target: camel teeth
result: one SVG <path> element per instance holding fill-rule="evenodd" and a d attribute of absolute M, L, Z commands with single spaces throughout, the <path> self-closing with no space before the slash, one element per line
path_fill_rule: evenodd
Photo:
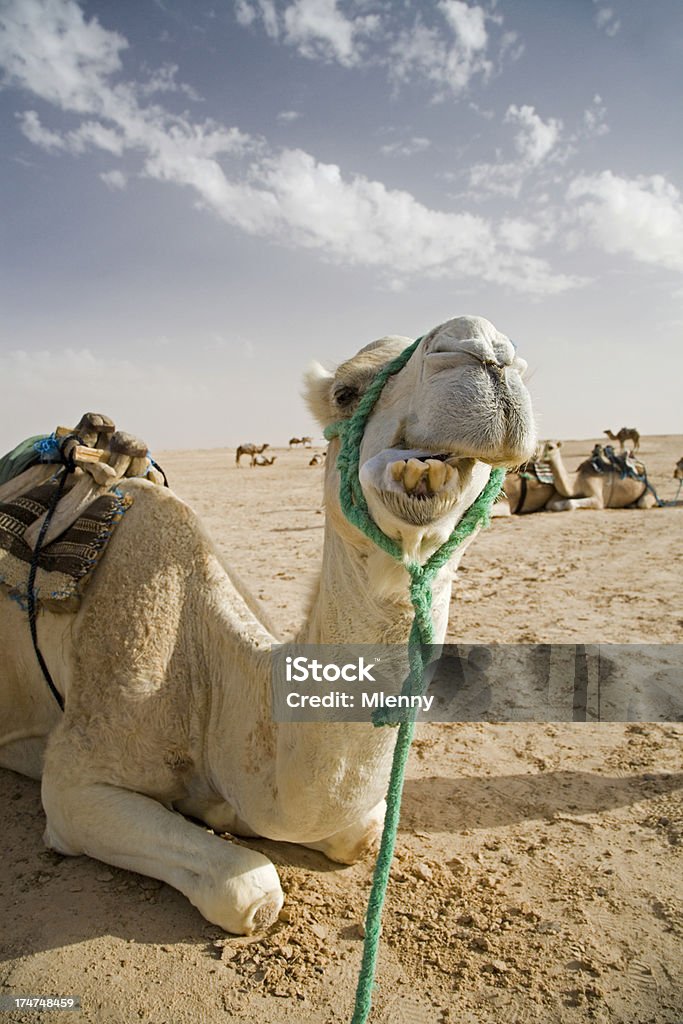
<path fill-rule="evenodd" d="M 403 483 L 405 490 L 409 492 L 415 490 L 421 479 L 428 471 L 426 464 L 417 458 L 412 458 L 407 461 L 405 470 L 403 476 Z"/>
<path fill-rule="evenodd" d="M 444 463 L 445 470 L 444 485 L 448 483 L 454 475 L 455 471 L 453 467 L 449 463 Z"/>
<path fill-rule="evenodd" d="M 399 460 L 392 463 L 390 467 L 391 476 L 395 481 L 400 483 L 402 480 L 406 465 L 405 460 Z"/>
<path fill-rule="evenodd" d="M 433 493 L 437 493 L 444 485 L 446 478 L 446 465 L 442 461 L 433 459 L 427 459 L 426 464 L 428 468 L 428 484 L 429 488 Z"/>

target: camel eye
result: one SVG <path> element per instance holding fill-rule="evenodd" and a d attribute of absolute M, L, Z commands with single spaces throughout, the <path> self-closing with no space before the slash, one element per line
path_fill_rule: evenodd
<path fill-rule="evenodd" d="M 356 387 L 343 385 L 336 389 L 335 388 L 334 397 L 335 401 L 339 407 L 344 408 L 348 407 L 358 396 L 358 390 Z"/>

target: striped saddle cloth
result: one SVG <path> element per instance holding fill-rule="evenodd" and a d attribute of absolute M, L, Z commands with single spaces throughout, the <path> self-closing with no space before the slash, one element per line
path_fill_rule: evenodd
<path fill-rule="evenodd" d="M 131 503 L 133 499 L 114 490 L 97 498 L 65 532 L 40 551 L 34 587 L 37 604 L 55 610 L 68 612 L 77 610 L 84 589 L 101 557 L 116 526 Z M 6 594 L 18 602 L 23 608 L 27 608 L 28 580 L 34 553 L 24 539 L 25 530 L 47 511 L 58 483 L 50 481 L 30 491 L 0 505 L 0 583 Z"/>

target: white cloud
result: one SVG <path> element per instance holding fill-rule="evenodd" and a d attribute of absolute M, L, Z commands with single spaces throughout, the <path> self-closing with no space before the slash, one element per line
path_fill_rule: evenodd
<path fill-rule="evenodd" d="M 489 39 L 486 22 L 489 16 L 482 6 L 469 6 L 459 0 L 442 0 L 435 6 L 441 18 L 431 26 L 426 25 L 420 13 L 411 27 L 401 30 L 390 48 L 391 60 L 389 64 L 390 77 L 397 83 L 406 83 L 423 78 L 435 87 L 435 99 L 442 100 L 449 94 L 457 96 L 466 90 L 474 78 L 478 76 L 485 80 L 492 75 L 495 66 L 487 54 Z"/>
<path fill-rule="evenodd" d="M 18 115 L 21 131 L 30 142 L 47 151 L 66 150 L 66 145 L 61 135 L 46 128 L 41 124 L 37 112 L 30 110 Z"/>
<path fill-rule="evenodd" d="M 516 148 L 525 165 L 529 167 L 536 167 L 545 160 L 556 146 L 559 140 L 562 128 L 562 121 L 551 117 L 545 123 L 532 106 L 526 105 L 519 107 L 515 105 L 510 105 L 505 116 L 505 121 L 519 126 L 519 130 L 514 140 Z"/>
<path fill-rule="evenodd" d="M 488 39 L 485 22 L 487 14 L 481 6 L 470 6 L 461 0 L 440 0 L 437 6 L 443 14 L 445 19 L 452 29 L 463 51 L 472 53 L 486 49 Z"/>
<path fill-rule="evenodd" d="M 140 94 L 144 96 L 148 96 L 160 93 L 182 93 L 195 102 L 200 102 L 202 98 L 189 84 L 176 82 L 176 78 L 179 70 L 178 65 L 167 63 L 152 71 L 147 81 L 138 86 Z"/>
<path fill-rule="evenodd" d="M 84 121 L 78 129 L 67 133 L 65 139 L 69 149 L 75 153 L 81 153 L 90 148 L 96 148 L 104 150 L 115 155 L 122 155 L 126 144 L 124 137 L 118 132 L 109 128 L 97 121 Z"/>
<path fill-rule="evenodd" d="M 518 129 L 512 141 L 519 157 L 513 161 L 498 160 L 494 163 L 480 163 L 473 166 L 469 171 L 470 187 L 481 194 L 490 193 L 517 198 L 525 181 L 531 172 L 537 170 L 549 160 L 558 160 L 566 158 L 566 152 L 561 155 L 558 148 L 562 136 L 563 126 L 560 120 L 552 117 L 545 121 L 537 114 L 535 108 L 529 105 L 518 106 L 513 104 L 508 107 L 504 119 L 504 123 L 515 125 Z"/>
<path fill-rule="evenodd" d="M 583 133 L 585 137 L 590 138 L 599 137 L 609 133 L 610 129 L 606 121 L 606 108 L 600 95 L 596 94 L 593 98 L 592 105 L 584 111 L 583 118 Z"/>
<path fill-rule="evenodd" d="M 363 37 L 376 32 L 380 20 L 374 15 L 361 15 L 354 11 L 347 15 L 341 10 L 337 0 L 295 0 L 286 4 L 277 5 L 274 0 L 237 0 L 235 7 L 235 16 L 241 27 L 251 27 L 260 22 L 268 37 L 295 47 L 304 58 L 338 62 L 347 68 L 356 65 L 361 59 Z"/>
<path fill-rule="evenodd" d="M 121 190 L 125 189 L 127 182 L 127 177 L 119 170 L 115 169 L 108 172 L 104 172 L 99 175 L 102 181 L 110 188 L 114 190 Z"/>
<path fill-rule="evenodd" d="M 235 0 L 235 17 L 240 26 L 253 29 L 260 24 L 272 40 L 295 47 L 304 58 L 338 62 L 345 67 L 382 66 L 396 87 L 420 81 L 432 86 L 435 99 L 442 100 L 449 95 L 460 95 L 477 76 L 486 81 L 504 59 L 516 60 L 522 52 L 516 33 L 502 30 L 502 17 L 482 5 L 465 3 L 461 0 L 443 0 L 419 7 L 417 15 L 408 23 L 411 5 L 385 2 L 362 3 L 354 0 Z M 366 46 L 370 38 L 374 44 L 371 53 Z"/>
<path fill-rule="evenodd" d="M 311 59 L 320 58 L 337 61 L 344 66 L 352 66 L 360 61 L 359 39 L 375 31 L 378 26 L 378 19 L 372 15 L 349 18 L 340 11 L 335 0 L 296 0 L 284 10 L 285 40 L 296 46 L 301 55 Z"/>
<path fill-rule="evenodd" d="M 595 23 L 599 29 L 603 31 L 610 37 L 615 36 L 621 27 L 621 23 L 615 12 L 611 7 L 601 4 L 601 0 L 592 0 L 597 7 L 595 15 Z"/>
<path fill-rule="evenodd" d="M 403 142 L 388 143 L 380 147 L 381 153 L 386 156 L 394 156 L 409 157 L 421 152 L 423 152 L 430 148 L 431 144 L 430 140 L 424 137 L 418 136 L 413 136 Z"/>
<path fill-rule="evenodd" d="M 578 279 L 554 273 L 542 259 L 519 252 L 529 247 L 533 231 L 519 227 L 498 229 L 495 223 L 466 212 L 444 212 L 425 206 L 410 194 L 358 175 L 344 175 L 337 165 L 318 162 L 313 155 L 299 150 L 273 151 L 261 140 L 211 121 L 197 122 L 168 113 L 156 103 L 145 107 L 135 84 L 119 81 L 119 52 L 126 44 L 120 36 L 102 29 L 96 21 L 86 22 L 73 0 L 17 0 L 1 24 L 0 51 L 9 81 L 84 119 L 79 127 L 60 136 L 44 128 L 33 111 L 24 115 L 22 129 L 37 145 L 80 153 L 93 146 L 110 153 L 139 157 L 142 175 L 191 189 L 201 205 L 235 227 L 285 245 L 318 250 L 325 258 L 350 266 L 372 266 L 386 279 L 396 280 L 416 275 L 477 278 L 528 292 L 551 293 L 577 285 Z M 525 160 L 542 160 L 550 150 L 552 130 L 529 108 L 514 108 L 528 138 Z M 466 16 L 456 2 L 448 7 L 469 52 L 479 52 L 484 43 L 476 16 Z M 104 180 L 112 188 L 122 183 L 110 170 Z"/>
<path fill-rule="evenodd" d="M 255 0 L 251 2 L 247 0 L 237 0 L 235 7 L 237 22 L 244 27 L 248 27 L 254 24 L 259 18 L 262 22 L 269 38 L 279 39 L 280 31 L 276 7 L 273 0 Z"/>
<path fill-rule="evenodd" d="M 418 274 L 435 277 L 474 276 L 484 280 L 505 284 L 523 291 L 543 293 L 559 292 L 580 283 L 578 279 L 553 273 L 544 261 L 533 257 L 519 258 L 519 245 L 510 246 L 489 220 L 466 213 L 448 213 L 431 209 L 418 202 L 409 192 L 388 189 L 381 183 L 357 175 L 345 182 L 338 166 L 316 162 L 309 154 L 295 149 L 263 162 L 261 180 L 278 211 L 281 239 L 306 247 L 320 249 L 332 259 L 352 265 L 367 265 L 380 267 L 393 278 Z"/>
<path fill-rule="evenodd" d="M 103 29 L 95 18 L 86 21 L 77 3 L 60 0 L 23 0 L 4 5 L 0 15 L 0 66 L 4 67 L 7 80 L 64 109 L 82 113 L 92 113 L 94 106 L 100 106 L 101 80 L 121 68 L 119 52 L 127 47 L 127 41 L 116 32 Z"/>
<path fill-rule="evenodd" d="M 571 182 L 566 197 L 575 204 L 572 215 L 589 238 L 609 254 L 626 253 L 638 261 L 678 271 L 683 270 L 683 201 L 677 188 L 660 175 L 630 179 L 619 176 L 608 170 L 599 174 L 578 176 Z"/>
<path fill-rule="evenodd" d="M 292 123 L 302 117 L 301 113 L 294 110 L 286 110 L 278 113 L 277 118 L 278 121 L 285 124 Z"/>

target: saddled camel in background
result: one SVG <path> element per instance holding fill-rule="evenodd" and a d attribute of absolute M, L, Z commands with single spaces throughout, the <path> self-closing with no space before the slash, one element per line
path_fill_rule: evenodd
<path fill-rule="evenodd" d="M 561 454 L 561 441 L 548 440 L 544 444 L 537 458 L 519 469 L 507 474 L 502 488 L 511 513 L 529 513 L 543 510 L 560 511 L 579 509 L 623 508 L 633 505 L 644 509 L 656 505 L 656 499 L 644 481 L 645 469 L 641 463 L 632 464 L 632 474 L 624 472 L 624 467 L 614 465 L 604 456 L 602 446 L 596 445 L 590 458 L 581 463 L 573 475 L 566 469 Z M 504 501 L 495 514 L 504 516 L 507 512 Z"/>
<path fill-rule="evenodd" d="M 42 779 L 46 845 L 66 855 L 88 855 L 113 865 L 160 879 L 182 891 L 209 921 L 239 935 L 257 931 L 277 920 L 284 898 L 275 867 L 263 854 L 220 837 L 221 833 L 303 844 L 341 863 L 353 863 L 376 844 L 384 816 L 386 793 L 397 730 L 344 722 L 304 725 L 273 720 L 271 686 L 271 647 L 278 641 L 262 620 L 260 608 L 224 565 L 193 510 L 166 488 L 125 478 L 117 485 L 134 500 L 114 533 L 75 614 L 43 609 L 39 616 L 40 649 L 66 705 L 63 714 L 47 688 L 33 648 L 26 614 L 14 600 L 0 598 L 0 765 Z M 488 481 L 492 466 L 519 465 L 535 450 L 536 438 L 529 397 L 520 377 L 526 368 L 509 339 L 480 317 L 458 317 L 428 332 L 379 398 L 367 422 L 360 452 L 360 483 L 374 522 L 400 545 L 405 557 L 424 563 L 449 536 Z M 339 504 L 338 439 L 333 440 L 325 471 L 325 532 L 321 576 L 296 642 L 303 644 L 407 644 L 413 618 L 406 572 L 394 559 L 348 522 Z M 387 337 L 371 344 L 330 373 L 317 366 L 307 377 L 308 403 L 323 428 L 351 414 L 378 372 L 409 345 L 409 338 Z M 448 622 L 452 579 L 463 550 L 462 544 L 433 581 L 434 643 L 443 643 Z"/>

